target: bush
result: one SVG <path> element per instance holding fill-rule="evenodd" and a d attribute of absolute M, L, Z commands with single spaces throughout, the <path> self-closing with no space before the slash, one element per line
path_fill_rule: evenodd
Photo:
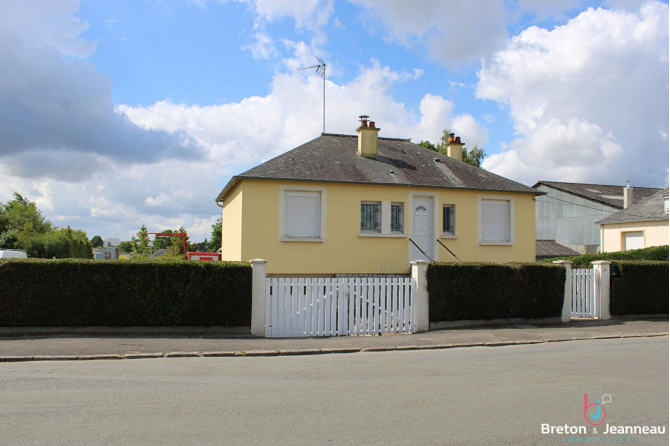
<path fill-rule="evenodd" d="M 669 307 L 668 303 L 669 289 L 668 282 L 669 262 L 635 261 L 616 261 L 615 263 L 619 268 L 622 277 L 615 277 L 611 278 L 610 299 L 610 314 L 615 315 L 658 314 L 668 314 Z"/>
<path fill-rule="evenodd" d="M 249 326 L 251 318 L 251 265 L 238 263 L 185 261 L 159 262 L 68 260 L 12 259 L 0 261 L 0 326 L 10 327 L 31 326 L 206 326 Z"/>
<path fill-rule="evenodd" d="M 448 263 L 432 263 L 427 270 L 430 322 L 463 320 L 560 317 L 562 312 L 565 283 L 565 269 L 561 266 L 537 263 L 527 264 Z"/>
<path fill-rule="evenodd" d="M 612 252 L 596 254 L 587 254 L 571 257 L 563 257 L 551 259 L 545 259 L 541 261 L 550 263 L 555 260 L 565 259 L 573 262 L 573 268 L 587 267 L 591 262 L 599 260 L 607 260 L 611 261 L 618 260 L 640 260 L 669 261 L 669 245 L 657 246 L 641 249 L 617 252 Z"/>

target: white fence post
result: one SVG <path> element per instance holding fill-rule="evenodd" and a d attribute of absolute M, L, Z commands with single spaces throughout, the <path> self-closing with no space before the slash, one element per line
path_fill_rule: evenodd
<path fill-rule="evenodd" d="M 251 320 L 251 334 L 258 336 L 265 336 L 265 319 L 266 297 L 266 266 L 267 260 L 259 259 L 250 260 L 252 268 L 252 297 Z"/>
<path fill-rule="evenodd" d="M 414 313 L 413 317 L 415 328 L 415 332 L 424 332 L 429 330 L 429 297 L 427 289 L 427 285 L 426 274 L 428 266 L 430 262 L 423 260 L 411 261 L 411 276 L 413 288 L 413 298 Z"/>
<path fill-rule="evenodd" d="M 598 284 L 599 292 L 597 296 L 598 302 L 596 310 L 596 316 L 603 320 L 610 320 L 610 266 L 611 262 L 607 261 L 595 261 L 592 262 L 594 270 L 596 271 L 596 279 Z"/>
<path fill-rule="evenodd" d="M 555 264 L 560 264 L 564 266 L 566 275 L 564 293 L 564 299 L 562 311 L 562 322 L 569 322 L 571 318 L 572 304 L 572 262 L 565 260 L 559 260 L 551 262 Z"/>

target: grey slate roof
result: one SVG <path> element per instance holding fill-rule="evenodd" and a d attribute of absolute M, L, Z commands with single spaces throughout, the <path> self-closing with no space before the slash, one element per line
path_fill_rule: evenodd
<path fill-rule="evenodd" d="M 640 201 L 635 202 L 626 209 L 616 212 L 605 218 L 595 223 L 609 223 L 628 222 L 658 220 L 668 220 L 669 216 L 668 212 L 664 212 L 664 199 L 668 194 L 669 188 L 665 188 Z"/>
<path fill-rule="evenodd" d="M 542 258 L 565 257 L 575 256 L 583 254 L 583 253 L 574 249 L 555 240 L 536 240 L 536 258 Z"/>
<path fill-rule="evenodd" d="M 541 185 L 543 185 L 574 195 L 591 200 L 595 202 L 611 206 L 619 209 L 623 209 L 623 190 L 624 186 L 577 183 L 556 182 L 548 181 L 538 181 L 532 188 L 537 188 Z M 657 188 L 638 187 L 633 187 L 633 202 L 637 202 L 661 190 Z"/>
<path fill-rule="evenodd" d="M 217 198 L 217 203 L 221 201 L 239 180 L 247 178 L 350 183 L 431 187 L 529 193 L 539 195 L 543 193 L 527 186 L 456 160 L 413 143 L 408 140 L 391 138 L 378 138 L 379 157 L 375 160 L 357 156 L 358 140 L 357 135 L 339 135 L 326 133 L 313 140 L 232 178 Z"/>

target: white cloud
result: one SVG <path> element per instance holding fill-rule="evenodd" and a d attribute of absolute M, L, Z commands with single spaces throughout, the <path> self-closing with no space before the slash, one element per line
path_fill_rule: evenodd
<path fill-rule="evenodd" d="M 96 44 L 80 37 L 81 33 L 89 28 L 89 24 L 75 15 L 79 8 L 80 0 L 51 0 L 38 2 L 30 1 L 0 0 L 0 40 L 10 39 L 12 44 L 24 47 L 36 47 L 47 45 L 57 50 L 60 54 L 78 57 L 85 57 L 95 51 Z"/>
<path fill-rule="evenodd" d="M 441 0 L 391 0 L 380 2 L 373 0 L 349 0 L 365 8 L 382 21 L 388 31 L 388 38 L 409 45 L 423 43 L 427 45 L 429 55 L 449 66 L 456 66 L 462 63 L 472 63 L 500 48 L 504 43 L 507 33 L 505 25 L 507 18 L 502 0 L 453 0 L 448 2 Z"/>
<path fill-rule="evenodd" d="M 629 178 L 639 185 L 658 186 L 667 183 L 668 147 L 661 134 L 668 134 L 668 5 L 653 2 L 643 5 L 636 14 L 619 10 L 589 9 L 567 23 L 550 31 L 536 27 L 530 27 L 508 42 L 507 47 L 485 62 L 479 74 L 478 98 L 496 100 L 509 108 L 519 138 L 512 142 L 507 151 L 487 159 L 484 164 L 485 168 L 529 184 L 539 180 L 558 180 L 620 184 Z"/>
<path fill-rule="evenodd" d="M 165 158 L 201 158 L 200 150 L 186 134 L 172 135 L 161 132 L 142 130 L 130 122 L 125 116 L 115 113 L 111 95 L 112 84 L 107 77 L 87 62 L 75 59 L 64 60 L 63 53 L 81 55 L 90 49 L 85 41 L 76 36 L 88 26 L 70 17 L 78 2 L 45 2 L 44 7 L 26 8 L 23 3 L 14 2 L 7 8 L 9 20 L 4 14 L 0 26 L 0 78 L 0 159 L 18 175 L 33 177 L 50 177 L 78 181 L 92 175 L 108 160 L 136 163 L 150 163 Z M 17 29 L 16 23 L 31 23 L 25 29 Z"/>
<path fill-rule="evenodd" d="M 255 42 L 242 48 L 249 50 L 251 53 L 253 58 L 258 59 L 269 59 L 277 55 L 277 51 L 275 47 L 274 42 L 267 34 L 263 33 L 256 33 L 254 36 Z"/>

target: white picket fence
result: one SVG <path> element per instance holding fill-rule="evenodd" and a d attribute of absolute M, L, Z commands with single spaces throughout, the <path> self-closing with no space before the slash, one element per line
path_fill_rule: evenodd
<path fill-rule="evenodd" d="M 572 269 L 572 306 L 571 317 L 576 318 L 592 318 L 599 317 L 598 308 L 597 296 L 599 296 L 596 272 L 594 269 Z"/>
<path fill-rule="evenodd" d="M 415 328 L 411 277 L 357 277 L 335 278 L 289 278 L 273 277 L 266 280 L 265 337 L 272 337 L 368 335 L 406 333 L 413 333 Z"/>

